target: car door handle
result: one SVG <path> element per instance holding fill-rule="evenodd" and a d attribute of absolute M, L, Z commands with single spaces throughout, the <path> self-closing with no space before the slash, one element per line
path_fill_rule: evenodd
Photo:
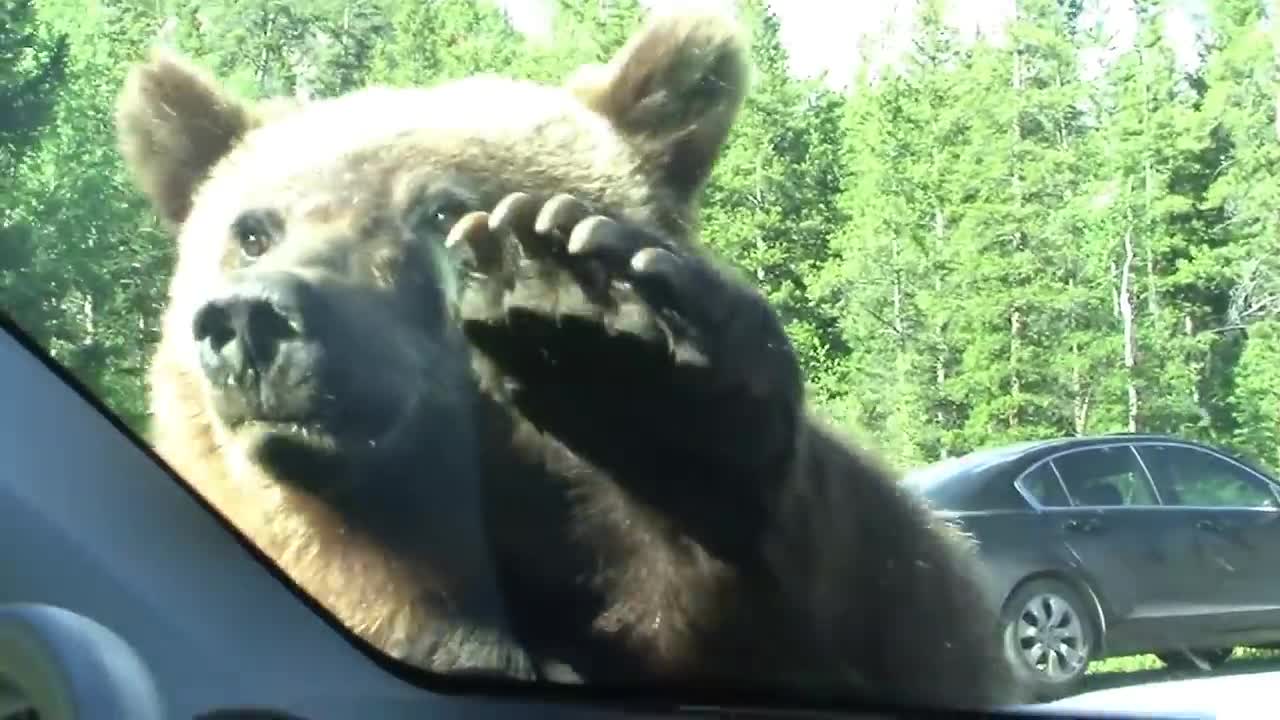
<path fill-rule="evenodd" d="M 1101 529 L 1101 522 L 1093 517 L 1088 519 L 1072 519 L 1067 521 L 1064 525 L 1065 529 L 1069 531 L 1084 533 L 1091 533 Z"/>
<path fill-rule="evenodd" d="M 1206 519 L 1202 519 L 1195 522 L 1195 527 L 1200 530 L 1213 533 L 1221 533 L 1222 529 L 1218 523 L 1212 520 Z"/>

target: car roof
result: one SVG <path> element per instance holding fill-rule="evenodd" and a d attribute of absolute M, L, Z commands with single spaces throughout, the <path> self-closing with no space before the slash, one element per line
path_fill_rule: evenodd
<path fill-rule="evenodd" d="M 977 490 L 995 475 L 1004 475 L 1008 471 L 1019 471 L 1046 457 L 1071 449 L 1100 446 L 1112 443 L 1142 442 L 1173 443 L 1206 449 L 1225 456 L 1268 478 L 1275 478 L 1256 464 L 1226 449 L 1199 441 L 1161 433 L 1114 433 L 1079 436 L 1068 436 L 1018 442 L 981 448 L 966 454 L 945 459 L 906 471 L 903 482 L 923 495 L 956 498 Z"/>

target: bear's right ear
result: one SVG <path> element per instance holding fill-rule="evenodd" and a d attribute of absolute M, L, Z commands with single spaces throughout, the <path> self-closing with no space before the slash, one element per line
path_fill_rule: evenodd
<path fill-rule="evenodd" d="M 190 211 L 194 194 L 215 164 L 234 148 L 255 123 L 249 104 L 225 91 L 216 80 L 187 60 L 168 50 L 154 49 L 148 59 L 130 69 L 117 105 L 116 126 L 119 147 L 127 168 L 153 205 L 161 219 L 175 227 L 183 223 Z"/>

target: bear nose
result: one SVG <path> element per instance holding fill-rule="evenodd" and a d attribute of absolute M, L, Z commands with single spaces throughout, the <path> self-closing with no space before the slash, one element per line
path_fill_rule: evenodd
<path fill-rule="evenodd" d="M 278 363 L 289 341 L 302 338 L 302 281 L 285 274 L 274 274 L 242 280 L 231 287 L 226 293 L 209 301 L 198 310 L 194 319 L 193 330 L 195 339 L 200 346 L 202 364 L 213 380 L 237 382 L 261 378 L 271 372 Z"/>

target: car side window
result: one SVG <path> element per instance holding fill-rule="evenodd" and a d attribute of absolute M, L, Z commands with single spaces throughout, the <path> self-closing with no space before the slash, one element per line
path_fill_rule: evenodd
<path fill-rule="evenodd" d="M 1158 505 L 1154 489 L 1141 463 L 1131 447 L 1123 444 L 1068 452 L 1054 458 L 1052 462 L 1061 477 L 1073 507 L 1152 506 Z"/>
<path fill-rule="evenodd" d="M 1203 507 L 1280 508 L 1275 494 L 1264 481 L 1245 469 L 1219 456 L 1190 447 L 1173 445 L 1140 446 L 1139 452 L 1152 471 L 1165 505 Z"/>
<path fill-rule="evenodd" d="M 1070 502 L 1051 464 L 1046 462 L 1039 465 L 1022 477 L 1020 483 L 1022 489 L 1043 507 L 1070 507 Z"/>

